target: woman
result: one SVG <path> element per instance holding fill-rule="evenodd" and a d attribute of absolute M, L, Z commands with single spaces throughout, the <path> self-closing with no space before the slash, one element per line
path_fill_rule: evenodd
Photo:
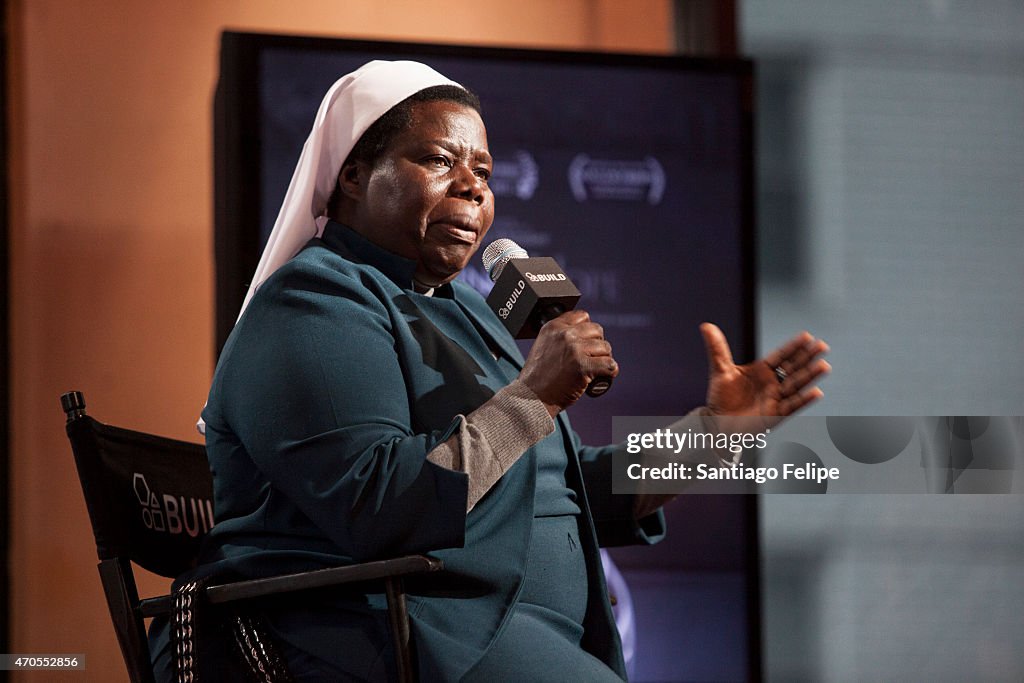
<path fill-rule="evenodd" d="M 612 495 L 609 474 L 611 448 L 581 447 L 564 414 L 596 375 L 617 375 L 618 367 L 600 327 L 581 310 L 567 313 L 543 327 L 525 362 L 505 329 L 472 289 L 453 281 L 479 247 L 493 220 L 493 196 L 487 185 L 492 163 L 476 97 L 422 64 L 373 62 L 338 81 L 324 100 L 243 310 L 218 364 L 204 416 L 218 518 L 196 575 L 252 577 L 425 551 L 444 560 L 445 572 L 408 583 L 410 618 L 421 680 L 622 680 L 625 676 L 597 546 L 656 541 L 664 531 L 659 499 Z M 296 680 L 384 680 L 394 676 L 381 595 L 292 602 L 264 615 Z M 786 415 L 818 397 L 821 391 L 805 387 L 828 367 L 816 358 L 826 347 L 805 333 L 757 364 L 734 366 L 722 333 L 710 325 L 703 327 L 712 367 L 708 410 L 723 414 Z M 790 375 L 783 383 L 775 378 L 779 365 Z"/>

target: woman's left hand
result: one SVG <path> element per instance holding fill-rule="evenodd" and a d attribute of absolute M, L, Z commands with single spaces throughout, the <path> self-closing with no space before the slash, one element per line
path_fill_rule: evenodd
<path fill-rule="evenodd" d="M 821 389 L 812 383 L 831 370 L 830 364 L 820 357 L 830 349 L 825 342 L 804 331 L 762 358 L 745 365 L 735 365 L 727 340 L 721 330 L 712 323 L 703 323 L 700 328 L 707 351 L 709 363 L 709 379 L 706 405 L 713 415 L 738 416 L 787 417 L 823 396 Z"/>

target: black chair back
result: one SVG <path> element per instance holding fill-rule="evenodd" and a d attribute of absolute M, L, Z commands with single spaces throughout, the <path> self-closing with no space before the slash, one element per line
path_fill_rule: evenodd
<path fill-rule="evenodd" d="M 61 397 L 68 419 L 66 430 L 71 443 L 93 530 L 100 560 L 124 557 L 152 572 L 172 579 L 194 565 L 202 539 L 213 526 L 212 480 L 204 446 L 106 425 L 84 414 L 84 399 L 80 392 L 71 392 Z"/>

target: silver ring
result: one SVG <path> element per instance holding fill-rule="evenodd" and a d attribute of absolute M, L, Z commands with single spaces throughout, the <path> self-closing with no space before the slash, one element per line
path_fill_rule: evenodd
<path fill-rule="evenodd" d="M 788 376 L 788 374 L 781 366 L 777 366 L 773 368 L 778 383 L 783 383 Z"/>

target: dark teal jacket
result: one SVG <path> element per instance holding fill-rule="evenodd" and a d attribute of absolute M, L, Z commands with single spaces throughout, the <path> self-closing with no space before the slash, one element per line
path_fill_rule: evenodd
<path fill-rule="evenodd" d="M 215 479 L 216 526 L 210 535 L 199 573 L 228 573 L 247 577 L 427 551 L 445 561 L 444 573 L 408 583 L 411 620 L 422 680 L 457 680 L 483 655 L 518 596 L 532 526 L 537 447 L 531 448 L 467 515 L 467 476 L 429 463 L 424 455 L 458 429 L 457 415 L 470 413 L 513 377 L 499 366 L 491 351 L 505 357 L 518 372 L 524 362 L 513 340 L 476 291 L 458 282 L 442 287 L 430 298 L 410 290 L 415 264 L 376 247 L 348 228 L 331 222 L 324 233 L 263 284 L 223 349 L 205 412 L 208 452 Z M 624 676 L 620 644 L 611 614 L 597 546 L 655 541 L 664 532 L 661 513 L 637 522 L 631 518 L 632 497 L 611 495 L 610 450 L 582 447 L 563 413 L 551 438 L 568 454 L 567 482 L 581 507 L 580 536 L 587 557 L 589 590 L 583 647 Z M 318 657 L 328 657 L 359 678 L 380 677 L 389 646 L 380 615 L 384 598 L 373 594 L 354 600 L 314 604 L 276 617 L 276 629 L 284 639 Z"/>

